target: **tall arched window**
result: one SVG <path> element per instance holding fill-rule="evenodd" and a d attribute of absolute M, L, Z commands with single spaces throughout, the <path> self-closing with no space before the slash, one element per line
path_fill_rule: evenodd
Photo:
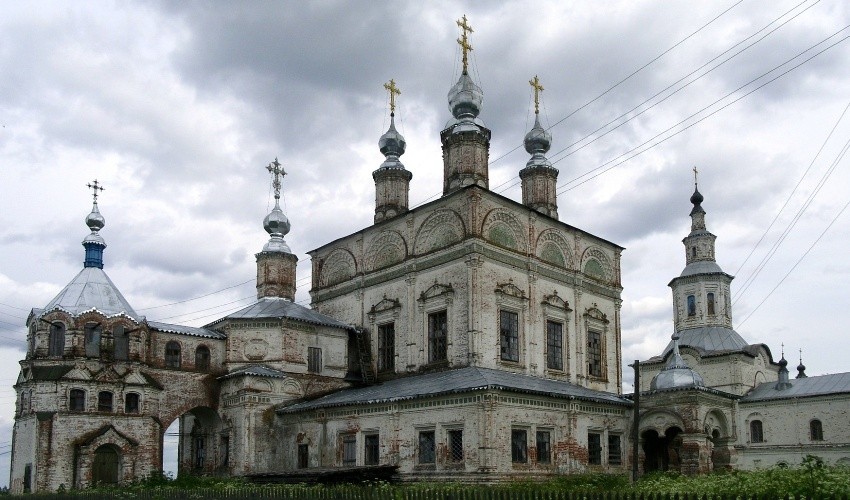
<path fill-rule="evenodd" d="M 207 346 L 201 345 L 196 349 L 195 356 L 195 368 L 198 370 L 208 370 L 210 365 L 210 351 Z"/>
<path fill-rule="evenodd" d="M 128 360 L 129 356 L 129 335 L 123 325 L 116 325 L 113 330 L 114 353 L 113 354 L 115 360 L 119 361 Z"/>
<path fill-rule="evenodd" d="M 169 368 L 180 368 L 181 364 L 181 348 L 179 343 L 175 341 L 170 341 L 166 344 L 165 351 L 165 366 Z"/>
<path fill-rule="evenodd" d="M 688 316 L 695 316 L 696 314 L 696 307 L 695 296 L 693 295 L 688 295 L 687 298 L 687 308 Z"/>
<path fill-rule="evenodd" d="M 819 420 L 815 419 L 810 422 L 810 439 L 813 441 L 823 441 L 823 429 L 822 422 Z"/>
<path fill-rule="evenodd" d="M 49 342 L 48 349 L 48 356 L 60 356 L 64 353 L 65 331 L 65 324 L 57 321 L 50 324 Z"/>
<path fill-rule="evenodd" d="M 714 315 L 715 313 L 715 294 L 711 292 L 707 293 L 707 314 L 710 315 Z"/>
<path fill-rule="evenodd" d="M 101 391 L 98 395 L 98 411 L 103 412 L 111 412 L 113 408 L 113 393 L 108 391 Z"/>
<path fill-rule="evenodd" d="M 750 424 L 750 441 L 753 443 L 759 443 L 764 442 L 763 429 L 762 422 L 759 420 L 753 420 Z"/>
<path fill-rule="evenodd" d="M 81 389 L 71 389 L 69 396 L 69 402 L 68 406 L 70 411 L 85 411 L 85 391 Z"/>

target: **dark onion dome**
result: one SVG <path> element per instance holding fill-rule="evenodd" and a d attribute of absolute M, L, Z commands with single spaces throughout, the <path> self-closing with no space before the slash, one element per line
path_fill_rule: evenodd
<path fill-rule="evenodd" d="M 705 213 L 704 209 L 701 207 L 701 203 L 704 201 L 704 197 L 698 190 L 698 189 L 695 183 L 695 190 L 691 197 L 690 196 L 690 201 L 694 206 L 690 214 L 693 215 L 696 213 Z"/>
<path fill-rule="evenodd" d="M 388 131 L 381 136 L 378 143 L 380 151 L 387 159 L 382 163 L 380 168 L 404 168 L 403 164 L 400 162 L 399 157 L 404 154 L 406 147 L 406 142 L 403 136 L 396 130 L 394 122 L 394 112 L 391 116 L 391 121 Z"/>

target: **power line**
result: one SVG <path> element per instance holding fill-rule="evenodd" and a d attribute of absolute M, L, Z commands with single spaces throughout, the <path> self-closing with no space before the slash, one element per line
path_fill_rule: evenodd
<path fill-rule="evenodd" d="M 145 308 L 137 309 L 137 311 L 143 311 L 176 305 L 196 300 L 220 293 L 227 290 L 241 286 L 254 281 L 253 278 L 243 282 L 214 291 L 206 294 L 183 300 L 175 302 L 153 306 Z"/>
<path fill-rule="evenodd" d="M 253 295 L 244 297 L 232 301 L 217 305 L 202 309 L 200 309 L 181 314 L 171 316 L 157 319 L 152 321 L 159 321 L 186 316 L 200 312 L 208 311 L 213 309 L 217 309 L 225 306 L 250 299 L 255 299 L 257 295 Z"/>

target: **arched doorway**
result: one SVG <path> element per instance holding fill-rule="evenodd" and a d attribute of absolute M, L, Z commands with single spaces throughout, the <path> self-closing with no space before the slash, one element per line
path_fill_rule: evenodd
<path fill-rule="evenodd" d="M 652 429 L 645 431 L 641 436 L 643 439 L 643 448 L 645 457 L 644 466 L 644 472 L 665 471 L 670 470 L 679 471 L 681 463 L 681 448 L 682 440 L 680 435 L 682 431 L 679 427 L 673 426 L 667 429 L 662 437 L 657 431 Z"/>
<path fill-rule="evenodd" d="M 226 467 L 229 453 L 229 440 L 222 433 L 223 424 L 217 412 L 209 407 L 196 407 L 181 415 L 166 429 L 163 438 L 163 470 L 176 472 L 176 476 L 214 474 Z"/>
<path fill-rule="evenodd" d="M 92 464 L 92 484 L 118 484 L 120 476 L 120 466 L 121 458 L 120 451 L 116 446 L 107 444 L 99 447 L 95 450 L 94 457 Z"/>

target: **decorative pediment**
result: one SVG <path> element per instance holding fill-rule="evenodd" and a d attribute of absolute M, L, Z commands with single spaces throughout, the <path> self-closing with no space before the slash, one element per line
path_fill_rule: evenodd
<path fill-rule="evenodd" d="M 86 380 L 84 381 L 92 380 L 92 376 L 90 372 L 84 367 L 75 367 L 68 372 L 61 378 L 71 380 Z"/>
<path fill-rule="evenodd" d="M 74 444 L 81 447 L 91 446 L 93 445 L 100 446 L 104 444 L 112 444 L 116 445 L 120 448 L 125 449 L 129 446 L 136 447 L 139 443 L 135 440 L 118 431 L 113 425 L 106 425 L 105 426 L 84 435 L 77 439 Z"/>
<path fill-rule="evenodd" d="M 435 281 L 434 284 L 426 290 L 420 294 L 419 302 L 423 302 L 438 297 L 452 297 L 454 293 L 453 287 L 449 284 L 440 284 Z"/>
<path fill-rule="evenodd" d="M 592 307 L 588 308 L 584 314 L 585 318 L 599 321 L 607 324 L 609 321 L 606 314 L 599 310 L 596 303 L 592 303 Z"/>
<path fill-rule="evenodd" d="M 369 314 L 373 315 L 389 311 L 396 309 L 401 308 L 401 302 L 397 299 L 388 299 L 384 294 L 383 299 L 379 302 L 371 307 Z"/>
<path fill-rule="evenodd" d="M 524 291 L 518 288 L 510 279 L 508 283 L 498 284 L 495 291 L 497 295 L 501 294 L 502 295 L 519 299 L 526 299 Z"/>
<path fill-rule="evenodd" d="M 541 303 L 542 305 L 546 306 L 550 306 L 555 308 L 564 310 L 571 313 L 572 309 L 569 307 L 569 303 L 558 295 L 558 293 L 555 289 L 551 295 L 546 295 Z"/>
<path fill-rule="evenodd" d="M 16 385 L 20 384 L 27 381 L 29 377 L 29 370 L 25 368 L 20 371 L 18 376 L 17 378 Z"/>
<path fill-rule="evenodd" d="M 124 382 L 128 385 L 147 385 L 147 381 L 140 373 L 134 372 L 130 372 L 123 378 Z"/>
<path fill-rule="evenodd" d="M 107 367 L 93 375 L 92 379 L 99 382 L 115 382 L 122 381 L 123 376 L 119 374 L 111 367 Z"/>

